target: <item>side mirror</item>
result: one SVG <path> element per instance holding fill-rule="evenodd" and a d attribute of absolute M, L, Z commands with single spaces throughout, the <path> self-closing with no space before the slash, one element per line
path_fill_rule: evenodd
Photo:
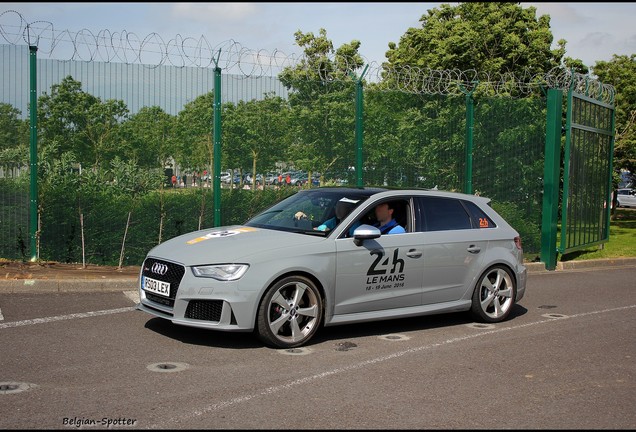
<path fill-rule="evenodd" d="M 365 240 L 374 239 L 381 237 L 381 233 L 379 229 L 370 225 L 364 224 L 354 230 L 354 244 L 357 246 L 361 246 Z"/>

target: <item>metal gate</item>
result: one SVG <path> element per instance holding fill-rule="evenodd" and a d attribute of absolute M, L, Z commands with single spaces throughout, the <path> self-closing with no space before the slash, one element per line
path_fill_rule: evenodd
<path fill-rule="evenodd" d="M 561 228 L 559 252 L 563 254 L 607 242 L 609 238 L 612 180 L 612 166 L 614 139 L 614 106 L 569 90 L 567 103 L 566 138 L 564 153 Z"/>

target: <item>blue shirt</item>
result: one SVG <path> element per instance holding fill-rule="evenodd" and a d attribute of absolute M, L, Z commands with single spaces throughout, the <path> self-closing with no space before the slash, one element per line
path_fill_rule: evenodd
<path fill-rule="evenodd" d="M 322 224 L 315 229 L 321 231 L 331 230 L 335 228 L 337 224 L 337 221 L 335 217 L 333 217 Z M 360 225 L 360 222 L 356 222 L 350 227 L 349 232 L 349 236 L 353 238 L 353 233 L 356 228 Z"/>
<path fill-rule="evenodd" d="M 378 227 L 378 222 L 375 226 L 379 228 L 382 234 L 393 234 L 406 233 L 405 229 L 396 222 L 395 219 L 393 219 L 386 224 Z"/>

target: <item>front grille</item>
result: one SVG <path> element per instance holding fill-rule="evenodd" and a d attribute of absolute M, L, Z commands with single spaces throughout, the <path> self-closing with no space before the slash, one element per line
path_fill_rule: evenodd
<path fill-rule="evenodd" d="M 166 297 L 158 296 L 146 291 L 146 298 L 151 301 L 172 307 L 174 306 L 174 301 L 182 279 L 185 273 L 185 267 L 181 265 L 162 260 L 151 258 L 147 258 L 144 262 L 142 275 L 157 280 L 170 283 L 170 296 Z M 165 274 L 160 274 L 153 272 L 153 264 L 160 264 L 166 268 Z"/>
<path fill-rule="evenodd" d="M 209 321 L 220 321 L 223 303 L 223 300 L 191 300 L 188 304 L 185 314 L 185 318 Z"/>

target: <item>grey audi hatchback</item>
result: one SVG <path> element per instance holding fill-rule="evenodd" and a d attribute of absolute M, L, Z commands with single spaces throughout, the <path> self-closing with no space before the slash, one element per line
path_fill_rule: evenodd
<path fill-rule="evenodd" d="M 140 301 L 137 309 L 180 325 L 223 331 L 253 332 L 268 346 L 279 348 L 297 347 L 308 343 L 322 326 L 463 311 L 469 312 L 478 320 L 490 323 L 506 320 L 515 304 L 524 296 L 527 276 L 519 234 L 490 207 L 488 198 L 450 192 L 427 190 L 397 190 L 334 187 L 302 190 L 262 212 L 244 224 L 197 231 L 168 240 L 150 250 L 141 268 L 139 283 Z"/>

